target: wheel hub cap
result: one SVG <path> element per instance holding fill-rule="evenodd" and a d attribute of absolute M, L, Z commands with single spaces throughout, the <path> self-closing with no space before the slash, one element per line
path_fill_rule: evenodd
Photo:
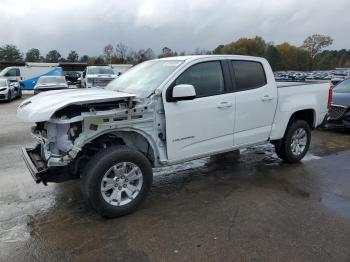
<path fill-rule="evenodd" d="M 105 174 L 102 179 L 101 184 L 101 194 L 105 201 L 112 205 L 119 206 L 125 205 L 131 202 L 139 193 L 142 187 L 143 182 L 143 178 L 142 173 L 139 167 L 133 163 L 129 162 L 122 162 L 116 164 L 109 169 Z"/>
<path fill-rule="evenodd" d="M 308 136 L 306 131 L 302 128 L 297 128 L 299 129 L 296 129 L 292 136 L 291 143 L 291 150 L 294 155 L 297 156 L 298 156 L 305 152 L 303 151 L 305 150 L 308 139 Z"/>

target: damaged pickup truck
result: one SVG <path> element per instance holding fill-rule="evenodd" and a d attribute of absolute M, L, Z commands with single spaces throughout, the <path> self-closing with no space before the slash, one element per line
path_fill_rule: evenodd
<path fill-rule="evenodd" d="M 308 150 L 311 138 L 311 130 L 322 123 L 327 113 L 327 107 L 330 103 L 329 84 L 308 84 L 282 83 L 277 86 L 272 71 L 266 59 L 254 57 L 221 55 L 223 56 L 197 56 L 175 57 L 153 60 L 141 63 L 110 83 L 105 89 L 82 89 L 46 92 L 25 100 L 18 108 L 17 115 L 21 120 L 35 123 L 31 131 L 36 144 L 31 148 L 22 148 L 23 157 L 36 183 L 61 182 L 71 179 L 80 178 L 83 194 L 91 206 L 104 217 L 112 217 L 124 215 L 133 211 L 142 203 L 151 187 L 153 175 L 152 168 L 176 164 L 195 159 L 269 142 L 275 145 L 277 155 L 286 162 L 293 163 L 302 159 Z"/>

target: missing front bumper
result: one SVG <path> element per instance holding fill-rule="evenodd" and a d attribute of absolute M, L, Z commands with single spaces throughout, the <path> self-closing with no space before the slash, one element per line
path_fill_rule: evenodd
<path fill-rule="evenodd" d="M 47 185 L 47 182 L 51 182 L 58 183 L 78 178 L 76 174 L 73 173 L 70 166 L 64 167 L 52 167 L 48 168 L 46 165 L 46 161 L 41 157 L 41 148 L 40 144 L 33 148 L 22 148 L 22 156 L 27 166 L 27 167 L 35 182 L 38 183 L 42 182 L 45 185 Z"/>
<path fill-rule="evenodd" d="M 22 156 L 31 175 L 36 183 L 44 182 L 44 185 L 46 182 L 43 181 L 42 176 L 47 173 L 47 168 L 45 164 L 45 162 L 41 157 L 40 150 L 41 152 L 40 145 L 38 145 L 34 148 L 26 148 L 22 147 Z"/>

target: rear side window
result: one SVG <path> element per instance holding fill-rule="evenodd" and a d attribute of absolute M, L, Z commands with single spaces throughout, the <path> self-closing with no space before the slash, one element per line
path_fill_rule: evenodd
<path fill-rule="evenodd" d="M 224 93 L 224 80 L 220 61 L 214 61 L 212 62 L 206 62 L 197 64 L 192 66 L 179 76 L 175 83 L 176 85 L 183 84 L 188 84 L 193 85 L 196 91 L 196 97 L 203 97 L 217 95 Z"/>
<path fill-rule="evenodd" d="M 264 69 L 261 63 L 252 61 L 232 61 L 233 68 L 235 76 L 236 86 L 237 91 L 247 90 L 252 89 L 258 88 L 263 86 L 267 83 Z"/>

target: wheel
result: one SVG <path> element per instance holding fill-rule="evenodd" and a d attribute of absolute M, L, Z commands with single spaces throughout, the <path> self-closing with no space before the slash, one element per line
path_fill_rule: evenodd
<path fill-rule="evenodd" d="M 132 150 L 125 146 L 113 146 L 103 150 L 94 156 L 88 163 L 82 177 L 82 191 L 84 196 L 95 211 L 105 217 L 116 217 L 128 214 L 136 210 L 145 199 L 152 185 L 153 176 L 152 167 L 148 159 L 140 152 Z"/>
<path fill-rule="evenodd" d="M 281 142 L 275 144 L 275 149 L 277 156 L 286 162 L 291 163 L 295 163 L 299 161 L 304 157 L 308 150 L 310 145 L 311 139 L 311 133 L 309 124 L 303 120 L 298 120 L 288 125 L 286 133 Z"/>
<path fill-rule="evenodd" d="M 18 98 L 22 98 L 22 90 L 23 89 L 19 88 L 18 93 Z"/>
<path fill-rule="evenodd" d="M 10 89 L 8 92 L 8 97 L 7 101 L 10 102 L 12 101 L 12 93 Z"/>

